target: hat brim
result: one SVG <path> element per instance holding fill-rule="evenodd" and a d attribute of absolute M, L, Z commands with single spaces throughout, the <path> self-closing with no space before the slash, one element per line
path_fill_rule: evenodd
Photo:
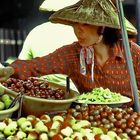
<path fill-rule="evenodd" d="M 52 11 L 57 11 L 67 6 L 77 3 L 79 0 L 46 0 L 40 5 L 39 10 L 42 11 L 49 11 L 47 12 Z"/>
<path fill-rule="evenodd" d="M 94 8 L 96 8 L 94 11 L 93 8 L 89 5 L 84 7 L 83 1 L 82 0 L 77 3 L 73 5 L 66 7 L 60 10 L 59 10 L 52 15 L 50 16 L 49 20 L 54 23 L 59 23 L 68 25 L 72 25 L 75 23 L 80 23 L 93 25 L 98 26 L 102 26 L 119 29 L 121 28 L 120 25 L 118 14 L 118 12 L 114 5 L 112 7 L 112 2 L 110 5 L 110 11 L 104 11 L 107 9 L 103 9 L 98 3 L 99 6 Z M 137 35 L 137 31 L 135 27 L 125 18 L 124 19 L 124 23 L 125 21 L 126 28 L 129 34 L 133 35 Z M 86 0 L 86 4 L 88 3 Z M 110 4 L 106 3 L 108 4 L 107 6 Z M 94 13 L 97 12 L 99 13 Z"/>

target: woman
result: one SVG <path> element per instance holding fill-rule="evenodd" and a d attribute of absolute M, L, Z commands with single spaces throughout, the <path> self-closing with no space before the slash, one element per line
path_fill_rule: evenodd
<path fill-rule="evenodd" d="M 122 42 L 120 38 L 120 26 L 119 26 L 117 10 L 110 0 L 101 0 L 100 2 L 97 0 L 81 0 L 76 4 L 65 8 L 60 10 L 50 17 L 50 21 L 70 25 L 74 28 L 74 32 L 78 39 L 78 42 L 65 46 L 46 56 L 28 61 L 24 61 L 18 60 L 13 63 L 9 69 L 10 69 L 14 77 L 22 79 L 25 79 L 31 76 L 39 76 L 47 74 L 56 73 L 60 73 L 68 75 L 72 80 L 80 92 L 84 92 L 91 91 L 93 88 L 98 87 L 109 88 L 111 91 L 118 92 L 126 96 L 132 97 L 130 85 L 130 79 L 127 68 L 123 46 Z M 132 42 L 130 42 L 133 61 L 136 77 L 137 81 L 138 89 L 140 89 L 140 71 L 139 73 L 140 65 L 140 49 L 137 45 Z M 136 31 L 134 27 L 125 19 L 128 33 L 136 35 Z M 1 78 L 4 78 L 3 74 L 1 74 Z M 6 72 L 6 69 L 3 71 Z"/>

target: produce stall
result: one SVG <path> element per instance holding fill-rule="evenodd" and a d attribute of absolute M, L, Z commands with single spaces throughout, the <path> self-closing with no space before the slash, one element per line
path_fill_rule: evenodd
<path fill-rule="evenodd" d="M 11 140 L 49 140 L 47 139 L 54 140 L 140 140 L 140 113 L 135 112 L 132 108 L 122 108 L 124 103 L 128 103 L 132 100 L 126 97 L 125 101 L 123 96 L 117 93 L 112 92 L 108 89 L 98 88 L 95 89 L 91 92 L 84 94 L 80 95 L 76 91 L 70 90 L 70 93 L 66 100 L 65 96 L 66 88 L 62 86 L 55 84 L 50 83 L 43 79 L 31 78 L 25 81 L 17 79 L 11 78 L 6 81 L 7 82 L 2 83 L 1 87 L 3 94 L 1 94 L 1 99 L 5 95 L 16 99 L 20 92 L 24 92 L 24 94 L 22 102 L 18 103 L 18 100 L 15 104 L 19 103 L 18 107 L 18 111 L 14 110 L 12 115 L 8 117 L 2 118 L 0 124 L 0 138 Z M 19 111 L 23 111 L 22 112 L 19 117 Z M 10 100 L 9 104 L 12 102 Z M 94 95 L 94 98 L 91 97 Z M 45 93 L 42 91 L 46 91 Z"/>
<path fill-rule="evenodd" d="M 130 75 L 132 90 L 135 102 L 135 109 L 126 106 L 131 103 L 132 99 L 115 92 L 110 91 L 110 89 L 98 88 L 94 88 L 92 91 L 84 93 L 79 93 L 76 91 L 69 89 L 69 83 L 67 80 L 67 87 L 62 86 L 52 83 L 50 83 L 44 79 L 37 78 L 31 77 L 25 81 L 19 79 L 11 78 L 4 82 L 0 86 L 1 91 L 0 98 L 0 113 L 1 117 L 0 126 L 0 139 L 13 140 L 140 140 L 140 122 L 139 101 L 137 93 L 137 89 L 135 81 L 135 77 L 133 74 L 133 68 L 132 63 L 128 63 Z M 124 36 L 123 38 L 124 44 L 127 44 L 127 38 Z M 128 54 L 127 61 L 128 61 L 130 56 Z"/>

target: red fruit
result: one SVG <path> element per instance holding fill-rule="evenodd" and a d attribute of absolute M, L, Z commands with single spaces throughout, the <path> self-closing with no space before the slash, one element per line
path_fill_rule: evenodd
<path fill-rule="evenodd" d="M 89 111 L 93 111 L 95 109 L 95 105 L 89 105 Z"/>
<path fill-rule="evenodd" d="M 108 116 L 107 112 L 103 111 L 102 113 L 101 111 L 101 116 L 102 118 L 106 118 Z"/>
<path fill-rule="evenodd" d="M 124 131 L 120 128 L 117 128 L 116 131 L 117 134 L 120 134 Z"/>
<path fill-rule="evenodd" d="M 100 127 L 104 133 L 105 134 L 107 134 L 108 130 L 108 129 L 104 127 Z"/>
<path fill-rule="evenodd" d="M 82 113 L 80 112 L 74 112 L 73 116 L 77 119 L 80 120 L 82 120 Z"/>
<path fill-rule="evenodd" d="M 68 109 L 67 113 L 71 115 L 75 112 L 76 112 L 76 109 L 71 108 L 69 109 Z"/>
<path fill-rule="evenodd" d="M 121 120 L 122 118 L 122 112 L 118 112 L 115 114 L 115 118 L 118 120 Z"/>
<path fill-rule="evenodd" d="M 121 126 L 121 127 L 124 131 L 127 126 L 127 124 L 126 123 L 122 123 Z"/>
<path fill-rule="evenodd" d="M 127 119 L 127 123 L 130 123 L 135 121 L 135 118 L 130 117 Z"/>
<path fill-rule="evenodd" d="M 71 125 L 70 124 L 70 123 L 66 121 L 62 122 L 61 123 L 61 128 L 59 129 L 63 129 Z"/>
<path fill-rule="evenodd" d="M 84 120 L 88 120 L 89 118 L 89 116 L 88 111 L 84 111 L 86 112 L 82 112 L 82 119 Z"/>
<path fill-rule="evenodd" d="M 101 116 L 99 115 L 95 115 L 94 118 L 94 120 L 98 121 L 96 120 L 101 120 Z"/>
<path fill-rule="evenodd" d="M 136 123 L 132 122 L 127 124 L 129 128 L 132 128 L 136 125 L 134 124 Z"/>
<path fill-rule="evenodd" d="M 116 128 L 120 128 L 122 124 L 122 122 L 121 121 L 118 121 L 114 122 L 114 124 Z"/>
<path fill-rule="evenodd" d="M 83 140 L 87 140 L 89 139 L 85 136 L 84 135 Z"/>
<path fill-rule="evenodd" d="M 95 140 L 101 140 L 101 137 L 100 139 L 101 134 L 96 134 L 94 137 Z"/>
<path fill-rule="evenodd" d="M 54 122 L 48 122 L 44 124 L 46 125 L 45 126 L 49 127 L 47 128 L 50 129 L 53 123 Z"/>
<path fill-rule="evenodd" d="M 63 136 L 61 134 L 57 134 L 50 139 L 52 140 L 63 140 Z"/>

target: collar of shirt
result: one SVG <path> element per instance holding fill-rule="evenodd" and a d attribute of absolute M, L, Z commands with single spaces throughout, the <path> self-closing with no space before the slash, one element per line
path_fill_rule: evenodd
<path fill-rule="evenodd" d="M 113 58 L 120 60 L 124 60 L 125 63 L 125 57 L 124 56 L 125 52 L 124 52 L 122 40 L 121 40 L 119 41 L 115 44 L 113 45 L 115 46 L 111 46 L 110 53 L 110 57 L 115 57 Z M 77 42 L 75 42 L 75 45 L 79 48 L 79 52 L 81 50 L 82 46 Z M 120 59 L 118 59 L 118 58 L 119 58 Z"/>

